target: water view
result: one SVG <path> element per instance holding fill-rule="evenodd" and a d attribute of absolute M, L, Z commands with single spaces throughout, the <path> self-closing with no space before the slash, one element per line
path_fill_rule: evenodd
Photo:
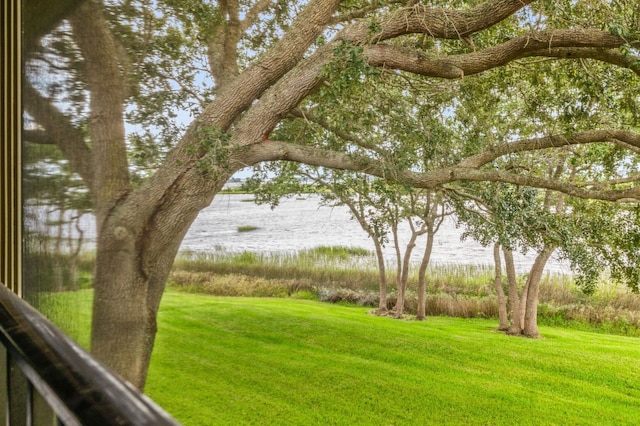
<path fill-rule="evenodd" d="M 210 206 L 201 212 L 184 239 L 181 249 L 199 252 L 217 251 L 270 253 L 279 252 L 294 252 L 319 246 L 338 246 L 361 247 L 373 251 L 372 242 L 356 221 L 352 219 L 347 207 L 329 207 L 320 205 L 319 196 L 311 195 L 283 200 L 274 210 L 267 205 L 256 205 L 248 194 L 218 194 Z M 457 228 L 454 219 L 447 219 L 436 236 L 431 262 L 446 264 L 493 264 L 492 248 L 483 246 L 470 239 L 461 241 L 462 228 Z M 516 254 L 516 267 L 522 271 L 533 263 L 534 254 Z M 554 258 L 545 269 L 550 272 L 570 273 L 568 266 Z M 423 252 L 425 242 L 423 237 L 414 250 L 412 260 L 418 263 Z M 385 253 L 388 260 L 393 260 L 394 252 L 392 244 L 386 244 Z M 253 226 L 258 229 L 248 232 L 239 232 L 238 227 Z M 409 231 L 407 226 L 400 242 L 405 244 L 409 237 Z"/>

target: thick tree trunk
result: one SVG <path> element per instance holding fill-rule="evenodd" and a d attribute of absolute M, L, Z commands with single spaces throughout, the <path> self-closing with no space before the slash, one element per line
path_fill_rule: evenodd
<path fill-rule="evenodd" d="M 156 322 L 159 305 L 169 271 L 186 229 L 175 229 L 172 242 L 162 246 L 135 246 L 135 236 L 126 236 L 122 239 L 131 239 L 133 251 L 119 245 L 122 234 L 99 236 L 94 285 L 93 321 L 91 341 L 91 351 L 94 356 L 140 389 L 144 387 L 157 327 Z M 145 258 L 158 258 L 151 271 L 142 266 Z M 149 230 L 145 237 L 154 238 L 158 230 Z"/>
<path fill-rule="evenodd" d="M 140 389 L 144 387 L 157 327 L 156 322 L 160 301 L 170 269 L 187 227 L 174 230 L 173 242 L 162 246 L 137 247 L 132 251 L 117 248 L 117 236 L 103 236 L 99 238 L 94 284 L 93 321 L 91 340 L 91 351 L 94 356 Z M 146 258 L 156 258 L 152 270 L 140 266 Z M 152 230 L 145 236 L 153 238 L 158 231 Z"/>
<path fill-rule="evenodd" d="M 397 223 L 393 223 L 391 227 L 393 237 L 394 245 L 394 249 L 396 257 L 396 284 L 400 283 L 402 271 L 402 258 L 399 240 L 398 237 L 398 228 Z"/>
<path fill-rule="evenodd" d="M 500 249 L 500 245 L 496 243 L 493 250 L 495 274 L 494 285 L 496 291 L 498 307 L 499 321 L 498 331 L 506 331 L 509 327 L 507 307 L 507 301 L 504 292 L 502 281 L 502 271 Z"/>
<path fill-rule="evenodd" d="M 433 248 L 435 233 L 433 226 L 429 226 L 427 233 L 427 239 L 425 249 L 418 272 L 418 302 L 416 319 L 420 321 L 425 320 L 426 316 L 426 271 L 429 264 Z"/>
<path fill-rule="evenodd" d="M 528 295 L 523 330 L 523 334 L 529 337 L 536 338 L 540 337 L 537 325 L 537 312 L 539 287 L 544 268 L 547 262 L 555 249 L 555 247 L 546 247 L 537 255 L 529 275 Z"/>
<path fill-rule="evenodd" d="M 520 335 L 522 331 L 519 297 L 518 292 L 517 279 L 514 262 L 512 251 L 503 247 L 503 254 L 505 261 L 505 266 L 507 274 L 508 284 L 508 297 L 511 314 L 511 323 L 506 333 L 513 335 Z"/>
<path fill-rule="evenodd" d="M 120 259 L 119 261 L 106 262 L 102 261 L 97 264 L 93 308 L 92 347 L 92 354 L 107 366 L 140 389 L 144 388 L 149 363 L 156 331 L 157 306 L 160 302 L 148 300 L 148 288 L 151 284 L 143 277 L 135 274 L 133 260 Z M 118 268 L 119 273 L 105 272 L 106 267 L 111 269 L 112 265 Z M 113 282 L 104 282 L 110 278 L 120 280 L 116 286 Z M 124 276 L 127 269 L 133 276 Z"/>
<path fill-rule="evenodd" d="M 144 388 L 157 327 L 156 322 L 158 310 L 168 275 L 183 238 L 200 210 L 210 204 L 213 198 L 236 168 L 225 169 L 212 178 L 195 171 L 185 179 L 176 179 L 170 188 L 155 188 L 155 192 L 146 187 L 140 192 L 133 193 L 108 215 L 98 235 L 96 267 L 94 281 L 94 300 L 91 351 L 94 356 L 140 389 Z"/>

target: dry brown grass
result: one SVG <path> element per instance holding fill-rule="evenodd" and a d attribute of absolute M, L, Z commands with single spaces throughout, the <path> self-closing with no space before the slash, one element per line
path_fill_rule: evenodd
<path fill-rule="evenodd" d="M 313 298 L 332 303 L 346 303 L 377 308 L 379 300 L 375 272 L 369 269 L 356 267 L 346 269 L 322 263 L 327 258 L 297 259 L 279 259 L 279 265 L 274 263 L 274 259 L 266 258 L 250 253 L 235 254 L 231 261 L 217 262 L 210 258 L 193 258 L 179 259 L 169 279 L 170 285 L 183 291 L 224 296 Z M 583 294 L 568 276 L 546 275 L 541 284 L 539 296 L 540 303 L 538 316 L 540 324 L 577 327 L 629 335 L 640 335 L 640 295 L 631 293 L 628 289 L 609 284 L 602 286 L 592 295 Z M 432 271 L 427 283 L 426 314 L 432 316 L 449 316 L 467 318 L 497 318 L 498 308 L 490 268 L 448 265 Z M 415 314 L 417 310 L 416 282 L 414 277 L 409 283 L 405 305 L 405 313 L 409 315 Z M 387 309 L 391 310 L 396 302 L 395 287 L 389 284 Z"/>
<path fill-rule="evenodd" d="M 171 286 L 187 292 L 208 294 L 222 296 L 253 297 L 289 297 L 296 293 L 307 292 L 317 295 L 317 290 L 309 280 L 298 279 L 282 280 L 283 279 L 273 280 L 237 274 L 229 274 L 223 275 L 206 272 L 197 272 L 175 271 L 171 274 L 170 281 Z"/>

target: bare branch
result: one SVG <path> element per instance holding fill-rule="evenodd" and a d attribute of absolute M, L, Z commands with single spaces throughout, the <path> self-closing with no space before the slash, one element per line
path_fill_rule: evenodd
<path fill-rule="evenodd" d="M 240 29 L 241 33 L 243 33 L 250 27 L 255 23 L 260 14 L 264 12 L 270 8 L 274 6 L 274 0 L 258 0 L 250 9 L 246 14 L 244 18 L 241 22 Z"/>

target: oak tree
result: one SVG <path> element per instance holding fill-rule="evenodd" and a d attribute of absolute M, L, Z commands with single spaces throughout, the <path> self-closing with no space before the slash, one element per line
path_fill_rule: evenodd
<path fill-rule="evenodd" d="M 98 228 L 91 353 L 142 389 L 155 339 L 158 308 L 172 262 L 192 221 L 237 170 L 263 162 L 281 160 L 362 172 L 407 185 L 435 190 L 456 181 L 499 182 L 549 189 L 577 197 L 614 201 L 640 199 L 640 190 L 634 182 L 621 185 L 598 182 L 598 186 L 585 186 L 516 168 L 494 168 L 495 159 L 520 153 L 603 142 L 638 149 L 640 140 L 634 126 L 599 123 L 591 128 L 530 134 L 520 138 L 516 132 L 494 141 L 456 150 L 450 164 L 434 169 L 415 167 L 397 142 L 404 136 L 381 140 L 293 137 L 275 138 L 285 120 L 304 120 L 299 111 L 311 111 L 337 130 L 347 129 L 352 118 L 363 124 L 370 115 L 410 114 L 389 104 L 386 110 L 376 109 L 359 117 L 353 116 L 377 96 L 377 84 L 395 85 L 407 102 L 414 82 L 448 91 L 475 77 L 500 72 L 516 76 L 519 70 L 539 70 L 541 85 L 553 80 L 553 72 L 544 68 L 547 59 L 587 65 L 575 71 L 591 81 L 600 78 L 595 72 L 618 73 L 626 80 L 638 80 L 638 23 L 633 1 L 601 2 L 559 2 L 524 0 L 450 1 L 367 1 L 312 0 L 301 2 L 261 0 L 178 1 L 174 0 L 86 0 L 58 30 L 58 37 L 40 39 L 48 55 L 34 55 L 31 63 L 52 70 L 62 67 L 66 90 L 49 90 L 30 77 L 23 92 L 26 112 L 45 131 L 47 142 L 56 143 L 90 191 Z M 425 139 L 422 155 L 441 142 Z M 71 108 L 83 98 L 87 102 L 85 108 Z M 485 92 L 489 100 L 493 88 L 489 86 Z"/>

